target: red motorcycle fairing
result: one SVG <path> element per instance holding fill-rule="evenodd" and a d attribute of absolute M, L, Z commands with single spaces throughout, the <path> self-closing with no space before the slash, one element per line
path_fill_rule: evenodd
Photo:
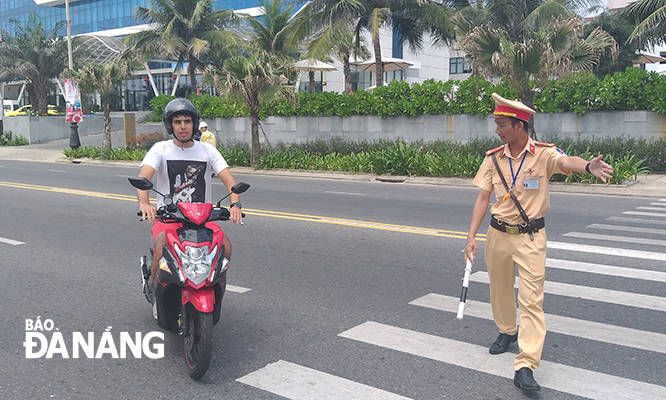
<path fill-rule="evenodd" d="M 213 287 L 204 287 L 199 289 L 195 289 L 185 285 L 181 290 L 181 301 L 182 305 L 186 305 L 187 303 L 191 303 L 197 311 L 204 313 L 209 313 L 214 311 L 215 301 L 215 291 Z"/>
<path fill-rule="evenodd" d="M 213 205 L 210 203 L 196 203 L 178 202 L 177 205 L 180 210 L 185 217 L 196 225 L 200 225 L 204 223 L 210 216 Z"/>
<path fill-rule="evenodd" d="M 223 239 L 224 233 L 217 223 L 210 221 L 205 223 L 205 227 L 211 229 L 213 232 L 213 237 L 212 242 L 206 242 L 196 243 L 188 241 L 180 242 L 177 230 L 182 227 L 182 223 L 175 223 L 173 227 L 170 226 L 165 232 L 167 246 L 171 253 L 176 255 L 174 247 L 178 246 L 181 251 L 185 251 L 185 246 L 197 246 L 208 245 L 210 252 L 217 244 L 218 252 L 212 262 L 211 274 L 220 256 L 224 258 L 223 249 Z M 209 277 L 201 283 L 197 285 L 188 280 L 186 284 L 195 289 L 201 288 L 204 286 L 210 285 L 210 274 Z M 183 275 L 185 276 L 181 263 L 178 257 L 174 257 L 178 263 L 178 267 Z"/>

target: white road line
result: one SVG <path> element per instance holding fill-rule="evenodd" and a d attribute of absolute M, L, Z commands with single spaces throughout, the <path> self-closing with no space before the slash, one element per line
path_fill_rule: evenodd
<path fill-rule="evenodd" d="M 239 293 L 243 293 L 247 292 L 251 290 L 252 289 L 248 288 L 232 285 L 227 285 L 226 290 L 229 291 Z"/>
<path fill-rule="evenodd" d="M 666 212 L 666 208 L 650 207 L 646 207 L 642 206 L 641 207 L 637 207 L 635 208 L 639 210 L 654 211 L 661 211 Z"/>
<path fill-rule="evenodd" d="M 51 172 L 65 172 L 65 170 L 57 169 L 49 169 L 46 171 Z"/>
<path fill-rule="evenodd" d="M 634 222 L 638 223 L 647 224 L 666 225 L 666 221 L 660 220 L 650 220 L 637 218 L 621 217 L 608 217 L 610 218 L 606 218 L 606 220 L 613 221 L 630 222 Z"/>
<path fill-rule="evenodd" d="M 362 193 L 345 192 L 329 191 L 324 191 L 325 194 L 335 194 L 342 195 L 361 196 L 366 196 L 366 194 Z"/>
<path fill-rule="evenodd" d="M 649 205 L 659 206 L 666 207 L 666 203 L 649 203 Z"/>
<path fill-rule="evenodd" d="M 666 272 L 621 267 L 598 264 L 546 258 L 546 267 L 598 274 L 645 280 L 666 283 Z"/>
<path fill-rule="evenodd" d="M 237 379 L 237 381 L 289 399 L 298 400 L 370 400 L 374 399 L 399 400 L 409 400 L 409 398 L 319 371 L 282 360 L 280 360 L 249 374 Z"/>
<path fill-rule="evenodd" d="M 610 241 L 626 243 L 630 243 L 650 245 L 659 246 L 666 246 L 666 240 L 646 239 L 634 237 L 630 237 L 610 235 L 594 234 L 579 232 L 570 232 L 563 235 L 563 236 L 568 237 L 574 237 L 588 239 Z"/>
<path fill-rule="evenodd" d="M 25 242 L 23 242 L 11 239 L 0 237 L 0 242 L 16 246 L 19 245 L 25 244 Z"/>
<path fill-rule="evenodd" d="M 666 214 L 653 213 L 647 212 L 629 211 L 625 211 L 621 214 L 632 215 L 648 216 L 661 217 L 666 217 Z"/>
<path fill-rule="evenodd" d="M 619 231 L 630 232 L 643 233 L 659 235 L 666 235 L 666 230 L 660 229 L 655 229 L 638 227 L 622 226 L 615 225 L 597 224 L 592 224 L 587 226 L 587 228 L 599 229 Z"/>
<path fill-rule="evenodd" d="M 666 253 L 644 251 L 625 249 L 597 246 L 577 244 L 562 242 L 554 242 L 548 241 L 547 245 L 549 249 L 557 249 L 571 251 L 576 251 L 589 253 L 600 254 L 633 258 L 666 261 Z"/>
<path fill-rule="evenodd" d="M 618 291 L 563 283 L 558 282 L 546 281 L 544 287 L 544 292 L 551 294 L 596 301 L 620 305 L 666 312 L 666 298 L 642 294 Z M 481 283 L 489 284 L 489 278 L 487 272 L 481 271 L 473 273 L 470 277 L 470 281 Z M 516 276 L 516 282 L 514 286 L 518 288 L 520 279 Z"/>
<path fill-rule="evenodd" d="M 489 355 L 485 347 L 369 321 L 339 334 L 342 337 L 462 367 L 509 379 L 513 378 L 513 362 L 514 354 Z M 666 387 L 660 386 L 542 360 L 540 367 L 535 373 L 535 377 L 542 387 L 593 399 L 624 399 L 661 400 L 666 398 Z"/>
<path fill-rule="evenodd" d="M 658 333 L 617 326 L 550 314 L 546 314 L 546 322 L 548 331 L 619 345 L 666 354 L 666 335 Z M 456 313 L 460 298 L 431 293 L 411 301 L 410 304 L 448 312 Z M 489 320 L 493 320 L 491 305 L 488 303 L 468 300 L 465 310 L 465 315 Z"/>

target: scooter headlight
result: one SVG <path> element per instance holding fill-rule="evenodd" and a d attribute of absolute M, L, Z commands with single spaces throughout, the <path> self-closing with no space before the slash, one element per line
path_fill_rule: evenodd
<path fill-rule="evenodd" d="M 210 275 L 212 264 L 217 252 L 217 247 L 216 245 L 210 253 L 208 246 L 185 246 L 185 252 L 181 251 L 178 246 L 174 246 L 177 255 L 181 262 L 182 267 L 185 274 L 186 278 L 196 285 L 200 284 Z"/>

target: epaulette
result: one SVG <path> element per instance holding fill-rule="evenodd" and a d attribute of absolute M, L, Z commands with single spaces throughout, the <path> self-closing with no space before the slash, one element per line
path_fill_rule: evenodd
<path fill-rule="evenodd" d="M 486 151 L 486 156 L 488 156 L 496 152 L 505 147 L 504 144 L 493 149 Z"/>
<path fill-rule="evenodd" d="M 536 145 L 547 147 L 555 147 L 556 145 L 554 143 L 540 142 L 535 142 Z"/>

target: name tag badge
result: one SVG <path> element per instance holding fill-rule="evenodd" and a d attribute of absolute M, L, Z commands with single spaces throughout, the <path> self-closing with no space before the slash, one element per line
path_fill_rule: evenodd
<path fill-rule="evenodd" d="M 539 188 L 539 178 L 536 176 L 526 176 L 523 181 L 523 189 L 526 190 L 538 190 Z"/>

